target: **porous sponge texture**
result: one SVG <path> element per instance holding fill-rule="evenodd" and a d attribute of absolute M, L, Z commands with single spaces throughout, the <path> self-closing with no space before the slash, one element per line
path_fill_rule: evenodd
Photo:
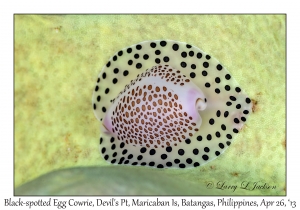
<path fill-rule="evenodd" d="M 285 15 L 81 15 L 15 15 L 15 99 L 15 187 L 46 173 L 58 169 L 79 166 L 98 166 L 109 165 L 102 158 L 98 151 L 99 139 L 99 123 L 93 115 L 91 100 L 93 89 L 99 72 L 113 54 L 124 47 L 146 40 L 168 39 L 186 42 L 198 47 L 219 60 L 228 70 L 250 97 L 254 105 L 253 111 L 246 125 L 223 155 L 206 165 L 192 169 L 180 170 L 165 170 L 164 173 L 186 179 L 197 184 L 208 184 L 207 194 L 213 191 L 230 191 L 229 187 L 237 184 L 236 194 L 264 195 L 285 195 L 286 138 L 285 133 L 285 77 Z M 257 185 L 272 186 L 269 188 L 265 187 L 255 188 L 255 181 Z M 248 189 L 242 188 L 248 183 Z"/>

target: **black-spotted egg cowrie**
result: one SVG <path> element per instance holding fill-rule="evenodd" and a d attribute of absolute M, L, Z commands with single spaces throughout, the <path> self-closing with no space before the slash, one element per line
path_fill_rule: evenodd
<path fill-rule="evenodd" d="M 186 43 L 169 40 L 157 40 L 153 41 L 146 41 L 124 48 L 113 55 L 99 73 L 92 98 L 93 113 L 100 122 L 100 152 L 105 160 L 113 164 L 122 164 L 153 167 L 158 168 L 185 168 L 201 166 L 217 157 L 225 151 L 231 143 L 235 136 L 244 125 L 251 111 L 251 101 L 235 80 L 219 61 L 196 47 Z"/>

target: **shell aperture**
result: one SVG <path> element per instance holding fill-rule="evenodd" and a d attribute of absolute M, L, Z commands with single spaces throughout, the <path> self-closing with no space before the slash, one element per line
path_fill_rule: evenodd
<path fill-rule="evenodd" d="M 184 168 L 200 166 L 214 159 L 227 149 L 234 137 L 243 126 L 251 111 L 251 101 L 241 89 L 238 84 L 226 69 L 215 59 L 196 47 L 185 43 L 168 40 L 157 40 L 155 41 L 146 41 L 123 49 L 115 54 L 103 68 L 98 77 L 92 100 L 94 113 L 101 122 L 100 151 L 105 160 L 113 164 L 141 165 L 162 168 Z"/>

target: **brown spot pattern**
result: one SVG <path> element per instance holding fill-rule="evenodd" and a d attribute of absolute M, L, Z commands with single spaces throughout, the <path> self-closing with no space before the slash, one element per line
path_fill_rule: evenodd
<path fill-rule="evenodd" d="M 181 103 L 178 95 L 171 92 L 166 85 L 162 86 L 150 84 L 144 84 L 143 77 L 158 76 L 167 82 L 176 81 L 172 83 L 177 84 L 177 80 L 184 83 L 191 82 L 183 77 L 186 77 L 177 70 L 173 69 L 168 66 L 154 66 L 138 76 L 135 80 L 131 81 L 131 86 L 126 86 L 124 91 L 120 93 L 118 97 L 112 101 L 118 100 L 111 118 L 113 128 L 113 132 L 117 135 L 119 140 L 126 142 L 128 144 L 157 148 L 158 146 L 163 148 L 183 141 L 187 138 L 192 136 L 199 129 L 196 127 L 197 122 L 185 112 L 184 105 Z M 131 87 L 136 84 L 137 83 L 136 87 Z"/>

